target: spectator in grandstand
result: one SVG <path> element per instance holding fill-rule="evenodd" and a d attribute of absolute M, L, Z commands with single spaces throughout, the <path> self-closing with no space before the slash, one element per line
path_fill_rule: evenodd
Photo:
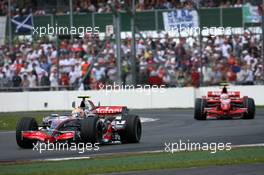
<path fill-rule="evenodd" d="M 237 76 L 235 72 L 233 71 L 232 67 L 227 67 L 226 70 L 227 70 L 226 73 L 226 81 L 231 83 L 234 84 L 235 84 L 236 80 L 237 80 Z"/>
<path fill-rule="evenodd" d="M 34 15 L 39 16 L 47 15 L 46 14 L 45 10 L 43 10 L 43 9 L 39 7 L 40 8 L 36 8 L 38 9 L 34 12 Z"/>
<path fill-rule="evenodd" d="M 30 82 L 28 78 L 28 74 L 26 73 L 24 73 L 23 76 L 22 81 L 22 85 L 23 91 L 27 91 L 30 85 Z"/>
<path fill-rule="evenodd" d="M 247 76 L 248 76 L 247 70 L 246 66 L 243 66 L 239 72 L 237 74 L 237 83 L 242 85 L 245 84 Z"/>
<path fill-rule="evenodd" d="M 29 72 L 27 76 L 27 80 L 29 81 L 29 88 L 36 88 L 37 86 L 37 77 L 34 72 L 34 71 L 30 72 Z"/>
<path fill-rule="evenodd" d="M 222 43 L 221 48 L 222 56 L 226 58 L 229 58 L 232 47 L 231 46 L 226 39 L 223 44 Z"/>
<path fill-rule="evenodd" d="M 12 80 L 13 76 L 13 72 L 10 68 L 9 64 L 6 64 L 4 68 L 3 67 L 3 71 L 5 75 L 8 80 Z"/>
<path fill-rule="evenodd" d="M 110 6 L 105 4 L 101 2 L 100 2 L 97 4 L 98 8 L 97 12 L 100 13 L 110 13 L 111 11 L 111 10 Z"/>
<path fill-rule="evenodd" d="M 189 78 L 191 77 L 185 75 L 187 74 L 182 71 L 182 70 L 178 70 L 180 71 L 177 71 L 176 75 L 177 79 L 177 82 L 176 86 L 179 87 L 183 87 L 187 86 L 188 78 Z"/>
<path fill-rule="evenodd" d="M 74 65 L 73 67 L 72 65 L 71 70 L 69 74 L 69 81 L 71 88 L 76 90 L 77 89 L 78 89 L 80 85 L 79 86 L 79 81 L 81 77 L 81 72 L 77 70 L 78 68 L 76 69 Z"/>
<path fill-rule="evenodd" d="M 105 69 L 107 69 L 103 66 L 100 66 L 100 68 L 98 63 L 96 63 L 95 62 L 94 67 L 92 71 L 93 76 L 95 79 L 95 80 L 99 82 L 102 81 L 105 76 Z"/>
<path fill-rule="evenodd" d="M 165 87 L 173 87 L 173 85 L 171 83 L 171 76 L 167 73 L 166 72 L 162 78 L 162 82 L 167 86 Z"/>
<path fill-rule="evenodd" d="M 255 78 L 255 84 L 261 84 L 262 83 L 263 75 L 263 66 L 262 65 L 258 65 L 254 74 Z"/>
<path fill-rule="evenodd" d="M 50 72 L 50 69 L 51 65 L 48 61 L 46 55 L 42 55 L 40 58 L 40 68 L 46 72 Z"/>
<path fill-rule="evenodd" d="M 117 75 L 116 77 L 117 73 L 117 68 L 115 63 L 114 62 L 110 62 L 109 68 L 106 70 L 106 75 L 108 79 L 107 78 L 107 83 L 110 84 L 114 84 L 112 83 L 117 82 Z"/>
<path fill-rule="evenodd" d="M 44 90 L 49 90 L 49 88 L 46 88 L 50 86 L 50 82 L 47 72 L 43 71 L 41 77 L 40 82 L 40 86 L 44 87 L 41 89 Z"/>
<path fill-rule="evenodd" d="M 11 82 L 10 81 L 6 76 L 5 72 L 1 71 L 0 72 L 0 88 L 3 89 L 7 87 L 10 87 L 11 86 Z"/>
<path fill-rule="evenodd" d="M 33 63 L 32 66 L 32 74 L 34 74 L 36 78 L 36 83 L 38 86 L 42 75 L 43 70 L 44 71 L 41 67 L 40 69 L 39 62 L 40 61 L 37 61 Z"/>
<path fill-rule="evenodd" d="M 246 68 L 246 74 L 245 81 L 245 85 L 253 85 L 254 83 L 254 76 L 253 71 L 249 65 L 247 65 Z"/>
<path fill-rule="evenodd" d="M 19 91 L 21 89 L 18 87 L 21 87 L 21 83 L 22 81 L 21 77 L 20 77 L 18 72 L 16 71 L 13 77 L 12 78 L 13 87 L 18 88 Z"/>
<path fill-rule="evenodd" d="M 191 72 L 191 76 L 192 82 L 191 82 L 193 87 L 199 87 L 200 83 L 199 84 L 200 76 L 200 75 L 197 69 L 196 68 L 192 68 Z"/>
<path fill-rule="evenodd" d="M 242 7 L 242 0 L 237 0 L 235 4 L 234 3 L 233 7 Z"/>
<path fill-rule="evenodd" d="M 57 71 L 55 68 L 51 73 L 49 79 L 50 82 L 50 86 L 51 90 L 58 90 L 58 85 L 59 87 L 58 80 L 58 76 Z"/>
<path fill-rule="evenodd" d="M 202 67 L 203 77 L 203 81 L 204 85 L 208 86 L 209 84 L 210 86 L 210 82 L 211 83 L 213 79 L 213 75 L 212 68 L 210 67 L 206 64 Z"/>
<path fill-rule="evenodd" d="M 60 85 L 64 88 L 62 89 L 66 89 L 64 90 L 68 89 L 69 84 L 69 80 L 68 73 L 65 72 L 61 74 L 60 79 Z"/>
<path fill-rule="evenodd" d="M 222 72 L 220 67 L 215 66 L 214 68 L 213 66 L 213 78 L 212 85 L 217 85 L 222 82 L 223 78 L 223 72 Z"/>
<path fill-rule="evenodd" d="M 81 68 L 82 72 L 82 76 L 85 76 L 88 70 L 90 63 L 89 64 L 88 59 L 84 59 L 84 61 L 82 63 Z"/>

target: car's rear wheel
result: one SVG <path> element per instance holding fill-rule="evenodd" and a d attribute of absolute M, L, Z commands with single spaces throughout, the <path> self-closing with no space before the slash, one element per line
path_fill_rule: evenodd
<path fill-rule="evenodd" d="M 255 115 L 255 104 L 254 99 L 250 98 L 245 98 L 244 101 L 244 107 L 247 108 L 247 112 L 245 114 L 244 112 L 243 119 L 254 119 Z"/>
<path fill-rule="evenodd" d="M 196 98 L 195 102 L 194 117 L 196 120 L 206 120 L 207 115 L 206 114 L 204 111 L 204 109 L 206 106 L 206 101 L 205 99 L 197 98 Z"/>
<path fill-rule="evenodd" d="M 121 142 L 124 143 L 138 143 L 140 141 L 142 132 L 142 127 L 140 119 L 137 115 L 128 115 L 124 117 L 125 121 L 126 121 L 125 125 L 125 129 L 120 132 Z"/>
<path fill-rule="evenodd" d="M 22 132 L 25 131 L 37 131 L 38 129 L 38 125 L 35 119 L 30 117 L 24 117 L 17 123 L 16 130 L 16 141 L 19 147 L 24 148 L 33 148 L 33 143 L 37 142 L 34 140 L 27 139 L 22 137 Z"/>
<path fill-rule="evenodd" d="M 102 129 L 102 125 L 98 117 L 87 117 L 82 120 L 80 124 L 82 125 L 80 126 L 81 134 L 80 132 L 81 140 L 85 143 L 90 143 L 94 144 L 97 143 L 101 144 L 102 143 L 103 133 Z"/>

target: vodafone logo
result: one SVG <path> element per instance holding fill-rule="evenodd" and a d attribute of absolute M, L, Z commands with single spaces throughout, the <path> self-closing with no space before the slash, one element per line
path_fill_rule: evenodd
<path fill-rule="evenodd" d="M 122 112 L 122 108 L 124 107 L 111 107 L 107 106 L 105 107 L 100 107 L 96 109 L 96 112 L 100 114 L 108 114 L 121 113 Z"/>

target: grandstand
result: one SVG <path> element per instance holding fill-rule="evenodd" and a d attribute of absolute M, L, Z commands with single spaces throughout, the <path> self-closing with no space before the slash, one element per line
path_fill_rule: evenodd
<path fill-rule="evenodd" d="M 99 89 L 100 85 L 110 85 L 116 83 L 128 84 L 153 85 L 171 87 L 205 86 L 216 85 L 222 82 L 228 82 L 232 84 L 246 85 L 263 84 L 263 38 L 261 26 L 263 7 L 262 1 L 248 1 L 232 0 L 228 1 L 210 0 L 191 1 L 187 0 L 136 0 L 134 6 L 133 1 L 123 0 L 89 0 L 65 1 L 61 0 L 53 1 L 27 0 L 20 1 L 16 0 L 5 0 L 0 2 L 1 27 L 0 70 L 0 91 L 77 90 Z M 57 33 L 50 35 L 39 36 L 33 33 L 32 27 L 37 28 L 48 24 L 52 26 L 77 27 L 99 27 L 99 33 L 86 33 L 82 38 L 76 33 Z M 200 27 L 200 31 L 178 30 L 182 23 L 186 29 Z M 225 31 L 214 30 L 212 33 L 204 28 L 224 27 Z M 177 30 L 167 29 L 173 25 Z"/>

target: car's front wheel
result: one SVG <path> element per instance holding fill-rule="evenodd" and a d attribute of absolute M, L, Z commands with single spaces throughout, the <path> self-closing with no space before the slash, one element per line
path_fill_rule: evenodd
<path fill-rule="evenodd" d="M 247 108 L 247 112 L 245 114 L 244 112 L 243 119 L 254 119 L 255 115 L 255 104 L 254 99 L 250 98 L 245 98 L 244 101 L 244 107 Z"/>
<path fill-rule="evenodd" d="M 37 142 L 36 141 L 28 139 L 22 137 L 22 132 L 25 131 L 34 131 L 38 130 L 38 125 L 35 119 L 30 117 L 25 117 L 18 121 L 16 128 L 16 141 L 18 146 L 22 148 L 33 148 L 33 143 Z"/>
<path fill-rule="evenodd" d="M 204 109 L 206 106 L 206 101 L 205 99 L 197 98 L 196 98 L 195 102 L 194 117 L 196 120 L 206 120 L 207 116 L 205 112 L 204 113 Z"/>
<path fill-rule="evenodd" d="M 140 119 L 137 115 L 127 115 L 125 118 L 126 123 L 125 124 L 125 129 L 121 131 L 120 135 L 122 144 L 123 143 L 138 143 L 140 141 L 142 132 L 142 127 Z"/>
<path fill-rule="evenodd" d="M 99 119 L 99 117 L 88 117 L 81 120 L 80 127 L 80 131 L 81 140 L 85 143 L 90 143 L 94 144 L 97 143 L 101 144 L 102 142 L 103 134 L 102 125 Z"/>

